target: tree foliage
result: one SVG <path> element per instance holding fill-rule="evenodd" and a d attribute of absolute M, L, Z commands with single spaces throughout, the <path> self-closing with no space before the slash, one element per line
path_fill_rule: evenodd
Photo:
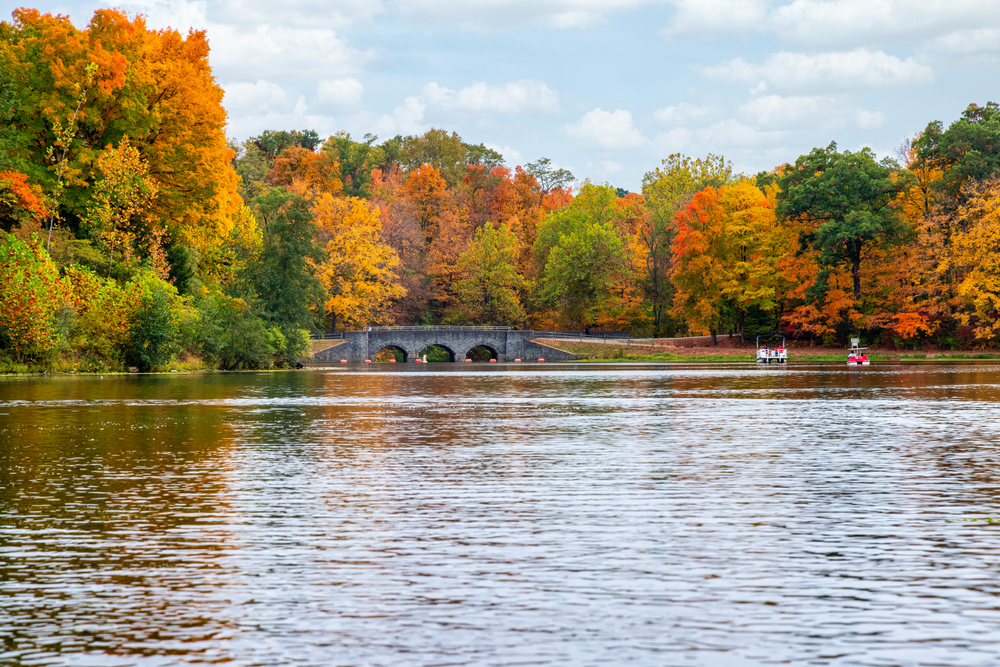
<path fill-rule="evenodd" d="M 908 230 L 901 222 L 895 208 L 890 206 L 902 188 L 894 173 L 899 167 L 888 158 L 877 162 L 873 152 L 866 148 L 856 153 L 848 151 L 838 152 L 835 143 L 831 143 L 826 149 L 817 148 L 801 157 L 778 178 L 779 195 L 778 214 L 786 218 L 805 216 L 816 224 L 815 231 L 809 234 L 807 241 L 818 251 L 821 266 L 828 271 L 845 262 L 849 264 L 853 281 L 853 295 L 855 299 L 861 298 L 861 264 L 865 247 L 873 243 L 892 244 L 904 238 Z"/>
<path fill-rule="evenodd" d="M 517 270 L 520 253 L 520 244 L 515 233 L 502 224 L 498 227 L 488 224 L 478 228 L 467 250 L 459 257 L 458 265 L 466 274 L 456 285 L 460 312 L 467 320 L 481 325 L 519 323 L 524 321 L 526 314 L 521 302 L 521 295 L 528 289 L 528 283 Z"/>

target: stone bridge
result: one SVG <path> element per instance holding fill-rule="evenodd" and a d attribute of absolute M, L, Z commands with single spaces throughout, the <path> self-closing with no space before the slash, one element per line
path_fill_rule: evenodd
<path fill-rule="evenodd" d="M 543 332 L 522 331 L 512 330 L 506 327 L 458 327 L 438 326 L 434 327 L 374 327 L 368 330 L 343 332 L 344 342 L 314 354 L 314 360 L 320 362 L 337 363 L 344 359 L 349 363 L 362 363 L 368 360 L 374 361 L 377 354 L 388 347 L 402 351 L 404 362 L 414 362 L 422 351 L 431 346 L 436 346 L 446 350 L 454 362 L 464 362 L 469 352 L 476 347 L 485 347 L 493 358 L 500 362 L 519 360 L 536 362 L 540 358 L 550 361 L 571 361 L 581 357 L 548 346 L 533 342 L 532 338 L 543 337 Z"/>

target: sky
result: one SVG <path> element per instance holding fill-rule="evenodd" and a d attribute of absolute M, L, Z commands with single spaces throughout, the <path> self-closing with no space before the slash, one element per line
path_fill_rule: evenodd
<path fill-rule="evenodd" d="M 138 0 L 72 3 L 65 0 L 34 5 L 42 11 L 67 14 L 77 26 L 85 26 L 96 8 L 113 6 L 146 16 L 150 28 L 206 29 L 214 75 L 224 89 L 230 136 L 242 140 L 268 129 L 314 129 L 324 137 L 342 130 L 357 138 L 369 132 L 382 139 L 440 128 L 458 133 L 465 141 L 498 149 L 510 168 L 545 157 L 583 179 L 640 192 L 643 176 L 673 152 L 700 158 L 711 152 L 731 160 L 739 173 L 766 171 L 835 140 L 841 149 L 871 148 L 881 157 L 895 157 L 901 144 L 935 120 L 952 123 L 968 104 L 1000 100 L 1000 2 L 976 0 L 462 0 Z"/>

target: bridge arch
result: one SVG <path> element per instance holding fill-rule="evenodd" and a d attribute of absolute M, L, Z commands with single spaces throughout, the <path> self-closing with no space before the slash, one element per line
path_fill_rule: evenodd
<path fill-rule="evenodd" d="M 458 358 L 463 361 L 469 358 L 471 353 L 478 348 L 481 348 L 489 353 L 489 358 L 499 361 L 501 357 L 501 354 L 496 344 L 491 342 L 479 342 L 468 346 L 466 350 Z"/>
<path fill-rule="evenodd" d="M 401 353 L 403 357 L 401 361 L 404 363 L 411 360 L 412 354 L 404 346 L 394 343 L 383 343 L 378 345 L 373 346 L 374 352 L 371 357 L 372 361 L 376 361 L 380 354 L 386 351 L 397 351 Z"/>
<path fill-rule="evenodd" d="M 423 355 L 428 354 L 428 349 L 435 347 L 440 349 L 447 353 L 449 357 L 448 361 L 453 362 L 459 360 L 459 358 L 452 346 L 446 344 L 435 342 L 431 342 L 423 345 L 417 354 L 422 356 Z M 460 358 L 464 360 L 464 356 Z"/>

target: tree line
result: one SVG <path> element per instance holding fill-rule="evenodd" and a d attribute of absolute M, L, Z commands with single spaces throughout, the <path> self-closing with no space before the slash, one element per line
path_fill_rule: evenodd
<path fill-rule="evenodd" d="M 0 351 L 6 363 L 95 370 L 135 367 L 145 370 L 181 363 L 231 369 L 293 365 L 308 347 L 308 333 L 390 324 L 506 324 L 533 329 L 626 329 L 641 335 L 780 333 L 834 344 L 853 334 L 886 345 L 992 346 L 1000 332 L 1000 271 L 996 250 L 1000 229 L 1000 108 L 971 105 L 949 126 L 933 121 L 891 160 L 830 145 L 757 175 L 737 174 L 724 157 L 671 155 L 644 177 L 641 194 L 576 178 L 545 158 L 510 169 L 498 152 L 437 128 L 418 136 L 354 138 L 345 131 L 325 138 L 312 130 L 272 130 L 244 140 L 227 139 L 223 92 L 211 75 L 207 37 L 200 31 L 149 30 L 141 16 L 99 9 L 85 28 L 76 29 L 67 18 L 19 8 L 0 28 Z"/>

